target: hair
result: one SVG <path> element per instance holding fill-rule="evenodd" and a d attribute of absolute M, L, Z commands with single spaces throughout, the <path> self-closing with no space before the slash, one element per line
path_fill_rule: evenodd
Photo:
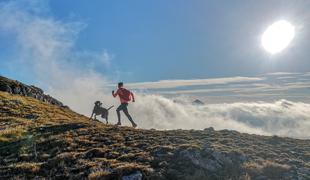
<path fill-rule="evenodd" d="M 123 82 L 119 82 L 118 85 L 118 86 L 122 87 L 123 86 Z"/>

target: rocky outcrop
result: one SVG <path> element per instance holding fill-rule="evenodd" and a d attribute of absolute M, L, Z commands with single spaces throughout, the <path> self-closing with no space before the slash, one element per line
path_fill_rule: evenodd
<path fill-rule="evenodd" d="M 161 171 L 157 173 L 159 179 L 206 179 L 229 179 L 233 177 L 240 178 L 244 175 L 241 165 L 249 159 L 243 154 L 238 152 L 221 152 L 213 148 L 207 143 L 199 148 L 187 148 L 181 147 L 170 151 L 166 149 L 162 149 L 160 152 L 156 152 L 154 156 L 155 167 Z"/>
<path fill-rule="evenodd" d="M 23 96 L 32 97 L 41 101 L 58 106 L 63 107 L 65 107 L 62 102 L 61 102 L 54 98 L 48 95 L 44 94 L 44 91 L 41 89 L 37 87 L 31 85 L 31 86 L 26 85 L 18 81 L 13 80 L 0 76 L 0 91 L 8 92 L 8 93 L 21 95 Z"/>
<path fill-rule="evenodd" d="M 135 172 L 135 173 L 125 176 L 122 177 L 122 180 L 142 180 L 142 176 L 143 176 L 141 172 L 139 171 Z"/>

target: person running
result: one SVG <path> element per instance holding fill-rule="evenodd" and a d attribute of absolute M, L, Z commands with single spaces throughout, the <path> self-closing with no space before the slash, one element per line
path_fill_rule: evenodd
<path fill-rule="evenodd" d="M 124 88 L 123 86 L 123 82 L 119 82 L 118 85 L 118 89 L 115 94 L 114 89 L 112 92 L 113 97 L 119 96 L 121 104 L 120 105 L 116 110 L 118 118 L 118 123 L 115 125 L 121 125 L 121 118 L 120 111 L 123 111 L 124 113 L 132 124 L 133 127 L 137 127 L 137 125 L 133 120 L 129 113 L 127 108 L 128 104 L 131 100 L 132 97 L 132 102 L 135 102 L 134 94 L 130 91 Z"/>

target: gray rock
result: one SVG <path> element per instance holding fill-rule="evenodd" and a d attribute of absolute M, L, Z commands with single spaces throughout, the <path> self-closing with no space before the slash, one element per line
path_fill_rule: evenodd
<path fill-rule="evenodd" d="M 305 176 L 310 178 L 310 169 L 305 167 L 300 168 L 298 170 L 299 174 L 301 174 Z"/>
<path fill-rule="evenodd" d="M 214 128 L 212 127 L 208 127 L 210 128 L 205 128 L 204 131 L 214 131 Z"/>
<path fill-rule="evenodd" d="M 162 161 L 164 162 L 160 162 L 158 165 L 161 167 L 163 167 L 168 166 L 168 162 L 166 161 Z"/>
<path fill-rule="evenodd" d="M 13 93 L 16 94 L 20 94 L 21 91 L 20 87 L 16 86 L 13 88 Z"/>
<path fill-rule="evenodd" d="M 44 98 L 41 94 L 37 94 L 37 98 L 35 98 L 41 101 L 45 100 L 44 99 Z"/>
<path fill-rule="evenodd" d="M 0 91 L 9 92 L 7 93 L 12 93 L 12 90 L 10 86 L 6 84 L 0 84 Z"/>
<path fill-rule="evenodd" d="M 256 177 L 255 180 L 268 180 L 268 177 L 264 176 L 261 175 L 261 176 Z"/>
<path fill-rule="evenodd" d="M 125 176 L 122 177 L 122 180 L 142 180 L 143 175 L 142 174 L 140 171 L 136 171 L 135 173 Z"/>
<path fill-rule="evenodd" d="M 232 164 L 232 160 L 230 158 L 219 152 L 214 151 L 212 154 L 212 156 L 219 164 L 223 164 L 230 165 Z"/>
<path fill-rule="evenodd" d="M 201 106 L 205 104 L 205 103 L 198 99 L 195 100 L 191 103 L 194 105 Z"/>
<path fill-rule="evenodd" d="M 234 173 L 236 168 L 237 168 L 237 170 L 239 165 L 246 160 L 246 157 L 242 154 L 235 152 L 229 153 L 225 153 L 217 151 L 211 147 L 207 142 L 203 147 L 202 151 L 198 150 L 194 151 L 190 150 L 184 150 L 180 152 L 181 159 L 185 159 L 185 161 L 189 161 L 199 169 L 204 169 L 204 170 L 209 172 L 214 173 L 225 170 L 226 171 L 231 169 L 231 173 Z"/>
<path fill-rule="evenodd" d="M 108 155 L 103 151 L 102 151 L 99 149 L 93 148 L 95 149 L 92 149 L 86 152 L 84 156 L 86 157 L 84 158 L 90 158 L 90 159 L 95 157 L 99 158 L 97 157 L 105 157 Z"/>
<path fill-rule="evenodd" d="M 26 96 L 27 94 L 26 90 L 24 86 L 22 86 L 21 91 L 22 95 Z"/>
<path fill-rule="evenodd" d="M 211 172 L 215 172 L 222 167 L 220 163 L 213 159 L 206 158 L 202 157 L 202 155 L 198 152 L 196 151 L 194 152 L 186 150 L 181 152 L 181 156 L 186 157 L 184 158 L 188 159 L 196 166 Z"/>
<path fill-rule="evenodd" d="M 39 88 L 32 85 L 30 87 L 35 91 L 41 94 L 45 93 L 44 92 L 43 90 Z"/>

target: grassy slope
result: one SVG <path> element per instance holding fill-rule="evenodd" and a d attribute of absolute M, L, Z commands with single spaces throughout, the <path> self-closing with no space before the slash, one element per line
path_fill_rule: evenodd
<path fill-rule="evenodd" d="M 163 131 L 134 129 L 129 127 L 117 127 L 87 120 L 89 119 L 68 109 L 47 104 L 31 98 L 0 92 L 0 178 L 15 178 L 24 177 L 28 178 L 41 177 L 65 178 L 116 179 L 139 170 L 145 179 L 199 179 L 203 178 L 216 179 L 238 178 L 248 179 L 263 176 L 273 179 L 285 178 L 288 172 L 293 176 L 298 176 L 305 179 L 309 178 L 310 160 L 310 140 L 299 140 L 287 138 L 272 137 L 244 134 L 233 131 L 215 131 L 211 129 L 200 131 L 191 130 L 189 131 L 183 130 Z M 232 157 L 232 163 L 227 160 L 227 164 L 213 165 L 220 167 L 213 171 L 203 165 L 217 160 L 218 154 Z M 234 161 L 234 156 L 243 159 Z M 224 158 L 221 162 L 226 162 Z"/>

